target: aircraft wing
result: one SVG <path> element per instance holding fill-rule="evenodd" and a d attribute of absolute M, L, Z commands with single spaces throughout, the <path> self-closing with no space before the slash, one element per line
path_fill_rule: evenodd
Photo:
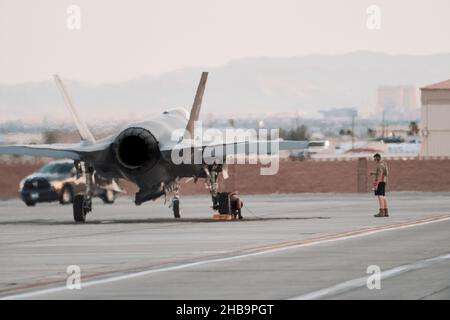
<path fill-rule="evenodd" d="M 310 142 L 306 141 L 280 140 L 260 140 L 258 141 L 246 141 L 227 143 L 200 145 L 196 145 L 190 146 L 181 144 L 170 149 L 168 148 L 163 150 L 163 155 L 170 158 L 172 154 L 176 156 L 184 155 L 187 151 L 191 154 L 201 151 L 203 155 L 203 160 L 207 161 L 213 158 L 224 160 L 229 156 L 260 154 L 276 154 L 280 151 L 287 150 L 302 150 L 307 148 Z"/>
<path fill-rule="evenodd" d="M 307 148 L 309 143 L 308 141 L 277 140 L 278 141 L 264 140 L 257 141 L 247 141 L 210 145 L 203 148 L 204 158 L 221 158 L 225 159 L 227 156 L 234 155 L 238 156 L 243 155 L 270 154 L 276 154 L 280 151 L 287 150 L 301 150 Z"/>
<path fill-rule="evenodd" d="M 26 156 L 46 157 L 53 158 L 61 158 L 77 160 L 82 160 L 91 153 L 103 150 L 107 148 L 109 144 L 98 143 L 91 145 L 84 145 L 82 142 L 77 144 L 41 144 L 19 145 L 4 145 L 0 146 L 0 154 L 6 154 Z"/>

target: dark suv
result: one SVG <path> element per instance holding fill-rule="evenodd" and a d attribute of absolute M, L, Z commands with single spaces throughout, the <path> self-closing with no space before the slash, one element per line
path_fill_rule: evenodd
<path fill-rule="evenodd" d="M 27 206 L 33 206 L 39 202 L 47 202 L 58 201 L 62 204 L 68 204 L 72 202 L 75 195 L 84 191 L 86 186 L 84 176 L 77 178 L 75 166 L 73 160 L 62 160 L 49 163 L 42 167 L 34 173 L 24 178 L 20 183 L 19 191 L 22 199 Z M 94 196 L 98 196 L 106 203 L 114 203 L 116 193 L 124 191 L 118 185 L 115 180 L 100 183 L 94 183 Z"/>

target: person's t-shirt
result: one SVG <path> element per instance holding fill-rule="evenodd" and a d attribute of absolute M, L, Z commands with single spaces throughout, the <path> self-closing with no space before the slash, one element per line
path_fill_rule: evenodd
<path fill-rule="evenodd" d="M 380 176 L 383 175 L 383 177 L 382 181 L 386 183 L 387 181 L 388 172 L 387 165 L 383 162 L 381 162 L 377 164 L 376 171 L 376 181 L 379 181 Z"/>

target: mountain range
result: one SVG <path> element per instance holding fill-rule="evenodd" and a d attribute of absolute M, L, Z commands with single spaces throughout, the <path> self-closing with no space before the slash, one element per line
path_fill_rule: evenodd
<path fill-rule="evenodd" d="M 371 52 L 353 52 L 339 55 L 326 55 L 316 54 L 292 57 L 253 57 L 230 61 L 223 65 L 206 69 L 210 72 L 202 112 L 203 117 L 213 114 L 227 116 L 264 115 L 280 113 L 289 113 L 307 116 L 314 115 L 320 110 L 326 110 L 336 108 L 355 108 L 365 115 L 374 111 L 376 103 L 376 91 L 378 86 L 394 85 L 423 86 L 450 78 L 450 54 L 440 54 L 419 56 L 407 55 L 393 55 Z M 124 82 L 95 85 L 62 77 L 70 94 L 83 117 L 90 121 L 111 120 L 127 117 L 135 119 L 161 112 L 166 108 L 177 107 L 190 108 L 202 68 L 191 67 L 155 76 L 145 76 Z M 0 83 L 0 122 L 16 120 L 68 118 L 69 114 L 62 105 L 62 100 L 50 75 L 58 70 L 49 70 L 49 81 L 33 82 L 10 85 Z"/>

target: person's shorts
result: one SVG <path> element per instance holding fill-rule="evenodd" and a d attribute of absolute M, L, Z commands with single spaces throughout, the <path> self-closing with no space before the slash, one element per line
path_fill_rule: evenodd
<path fill-rule="evenodd" d="M 385 196 L 385 188 L 386 184 L 385 182 L 382 182 L 378 183 L 378 184 L 377 188 L 374 193 L 376 197 L 377 196 Z"/>

